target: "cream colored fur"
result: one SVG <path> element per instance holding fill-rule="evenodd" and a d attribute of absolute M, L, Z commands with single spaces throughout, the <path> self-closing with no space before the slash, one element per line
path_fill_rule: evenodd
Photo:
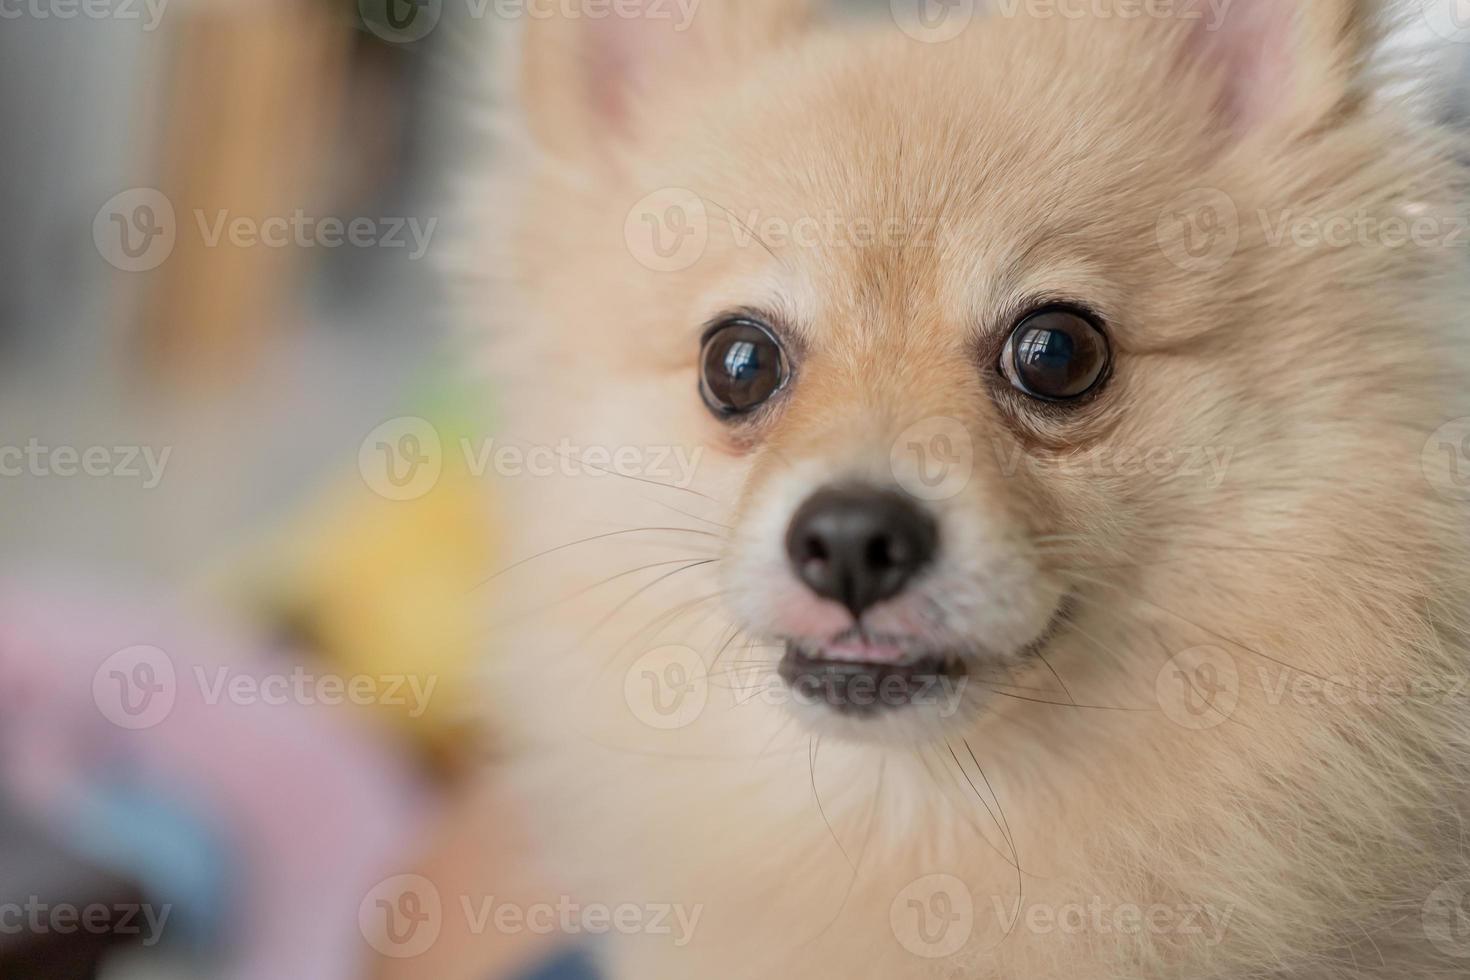
<path fill-rule="evenodd" d="M 1417 978 L 1470 976 L 1470 960 L 1426 936 L 1425 903 L 1441 884 L 1467 880 L 1464 815 L 1470 724 L 1465 695 L 1396 694 L 1388 680 L 1453 689 L 1466 674 L 1467 510 L 1425 477 L 1426 440 L 1441 423 L 1468 415 L 1465 248 L 1272 244 L 1268 230 L 1283 215 L 1434 213 L 1465 203 L 1466 180 L 1448 140 L 1379 101 L 1364 65 L 1374 29 L 1366 8 L 1332 0 L 1265 5 L 1304 10 L 1266 49 L 1197 35 L 1173 21 L 991 17 L 946 44 L 921 44 L 886 24 L 822 26 L 789 0 L 704 0 L 687 34 L 558 20 L 527 23 L 519 99 L 532 124 L 502 152 L 470 258 L 481 280 L 468 296 L 505 401 L 505 442 L 701 450 L 692 493 L 614 476 L 504 480 L 511 558 L 541 555 L 494 580 L 502 612 L 491 660 L 511 779 L 531 804 L 549 854 L 580 900 L 701 908 L 691 943 L 640 934 L 606 943 L 617 977 L 1154 978 Z M 791 509 L 824 478 L 883 474 L 897 434 L 931 416 L 959 420 L 975 437 L 974 472 L 962 493 L 937 505 L 957 552 L 942 579 L 954 626 L 1020 637 L 1058 594 L 1073 595 L 1073 615 L 1036 658 L 1005 662 L 1005 682 L 972 684 L 959 714 L 848 727 L 753 692 L 779 656 L 759 618 L 787 587 L 778 546 Z M 1037 411 L 997 384 L 989 344 L 1038 295 L 1087 302 L 1112 324 L 1117 372 L 1100 398 L 1070 415 Z M 758 431 L 737 440 L 705 412 L 695 389 L 700 328 L 724 310 L 746 305 L 781 311 L 808 347 L 788 399 Z M 625 231 L 634 203 L 660 188 L 688 188 L 708 203 L 709 246 L 689 269 L 657 272 L 640 263 Z M 702 715 L 682 729 L 656 730 L 630 704 L 628 673 L 650 649 L 684 644 L 714 666 Z M 1239 211 L 1240 244 L 1219 268 L 1181 268 L 1160 219 L 1182 195 L 1203 187 L 1228 195 Z M 1222 725 L 1187 728 L 1164 711 L 1170 658 L 1205 646 L 1238 670 L 1238 704 Z M 952 955 L 928 959 L 904 929 L 936 873 L 956 877 L 972 900 L 968 941 Z M 741 237 L 728 212 L 768 229 L 827 215 L 943 233 L 765 248 Z M 1070 458 L 1156 448 L 1210 448 L 1229 457 L 1222 479 L 1065 466 Z M 1046 929 L 1042 915 L 1136 906 L 1201 911 L 1202 921 L 1124 935 L 1094 923 Z M 1302 693 L 1317 678 L 1370 678 L 1376 695 L 1331 704 Z M 1288 82 L 1263 92 L 1252 79 L 1282 69 Z M 605 63 L 586 56 L 599 43 L 621 45 Z M 594 79 L 587 63 L 632 67 Z"/>

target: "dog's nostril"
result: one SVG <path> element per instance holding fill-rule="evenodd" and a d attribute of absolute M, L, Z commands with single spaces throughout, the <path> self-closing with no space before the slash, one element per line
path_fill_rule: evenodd
<path fill-rule="evenodd" d="M 933 520 L 914 501 L 896 492 L 861 486 L 847 486 L 822 489 L 803 503 L 792 520 L 786 541 L 789 558 L 799 577 L 817 594 L 841 603 L 857 616 L 873 605 L 901 592 L 918 571 L 931 561 L 937 547 L 937 531 Z"/>
<path fill-rule="evenodd" d="M 830 557 L 825 545 L 820 537 L 810 536 L 805 541 L 805 559 L 809 561 L 826 561 Z"/>

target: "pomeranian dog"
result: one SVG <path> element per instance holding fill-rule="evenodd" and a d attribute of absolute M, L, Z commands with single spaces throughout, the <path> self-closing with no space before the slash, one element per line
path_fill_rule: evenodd
<path fill-rule="evenodd" d="M 512 565 L 493 582 L 502 606 L 493 661 L 509 778 L 530 804 L 544 846 L 615 977 L 1332 978 L 1470 976 L 1466 803 L 1470 455 L 1464 157 L 1454 140 L 1404 109 L 1376 57 L 1385 16 L 1356 0 L 1041 3 L 901 4 L 873 23 L 829 19 L 797 0 L 540 4 L 518 31 L 493 194 L 480 193 L 471 306 L 492 340 L 505 443 L 553 448 L 542 471 L 503 480 Z"/>

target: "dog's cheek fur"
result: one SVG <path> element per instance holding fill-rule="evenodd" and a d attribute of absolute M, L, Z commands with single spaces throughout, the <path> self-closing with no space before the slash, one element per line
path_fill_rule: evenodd
<path fill-rule="evenodd" d="M 634 140 L 605 146 L 606 167 L 589 167 L 580 141 L 543 146 L 538 165 L 502 170 L 514 284 L 482 303 L 500 311 L 496 332 L 524 351 L 505 360 L 508 427 L 519 439 L 707 448 L 695 488 L 707 498 L 680 499 L 623 480 L 542 481 L 508 488 L 516 516 L 512 546 L 527 554 L 614 526 L 686 524 L 648 496 L 740 529 L 740 499 L 757 497 L 779 467 L 730 449 L 693 394 L 692 348 L 713 296 L 732 293 L 732 282 L 803 282 L 808 342 L 836 358 L 847 350 L 852 401 L 823 400 L 834 418 L 892 382 L 856 352 L 923 324 L 911 340 L 952 372 L 984 315 L 1029 293 L 1080 289 L 1111 316 L 1119 368 L 1093 430 L 1051 430 L 985 401 L 975 423 L 1004 444 L 1065 446 L 1105 453 L 1161 447 L 1229 453 L 1216 484 L 1205 479 L 1065 470 L 1062 450 L 1038 450 L 1035 471 L 993 485 L 1000 514 L 1037 506 L 1036 531 L 1074 536 L 1072 552 L 1054 560 L 1080 593 L 1077 626 L 1047 652 L 1074 699 L 1089 708 L 1000 699 L 958 739 L 923 752 L 816 742 L 791 729 L 784 708 L 713 686 L 698 720 L 673 733 L 640 725 L 624 701 L 624 671 L 652 644 L 679 641 L 710 660 L 727 634 L 721 620 L 641 630 L 653 618 L 722 587 L 712 568 L 645 592 L 609 622 L 610 600 L 543 617 L 501 641 L 505 692 L 498 714 L 519 744 L 534 745 L 513 770 L 542 803 L 562 866 L 584 883 L 589 900 L 704 905 L 694 942 L 671 951 L 666 936 L 627 942 L 626 973 L 642 977 L 740 974 L 1127 978 L 1445 976 L 1460 966 L 1424 943 L 1420 907 L 1434 886 L 1467 873 L 1453 814 L 1463 803 L 1470 720 L 1456 699 L 1377 696 L 1366 704 L 1281 699 L 1281 688 L 1317 676 L 1427 679 L 1447 687 L 1465 672 L 1465 509 L 1434 496 L 1419 473 L 1423 439 L 1443 420 L 1465 415 L 1463 252 L 1368 245 L 1342 249 L 1273 244 L 1271 228 L 1284 216 L 1368 212 L 1463 199 L 1464 176 L 1433 137 L 1357 105 L 1350 72 L 1331 98 L 1294 102 L 1277 117 L 1253 95 L 1224 99 L 1186 72 L 1186 83 L 1139 55 L 1143 29 L 1020 21 L 934 48 L 888 39 L 815 38 L 763 62 L 761 50 L 732 61 L 719 81 L 630 107 Z M 753 248 L 716 240 L 694 268 L 667 274 L 637 264 L 622 235 L 628 210 L 645 193 L 671 185 L 782 218 L 835 209 L 854 215 L 944 213 L 966 235 L 920 254 Z M 1007 837 L 967 784 L 1004 808 L 1024 876 L 1020 908 L 1194 904 L 1230 914 L 1228 933 L 1218 946 L 1191 934 L 1042 934 L 997 922 L 1018 900 Z M 898 946 L 887 918 L 898 892 L 934 871 L 965 881 L 976 903 L 972 944 L 954 959 L 930 964 Z M 1157 678 L 1171 656 L 1197 645 L 1224 649 L 1239 671 L 1240 703 L 1228 723 L 1198 732 L 1173 724 L 1158 709 Z M 1169 263 L 1161 250 L 1158 216 L 1183 192 L 1206 186 L 1236 202 L 1241 240 L 1229 262 L 1206 272 Z M 1347 3 L 1314 6 L 1336 28 L 1290 69 L 1314 74 L 1294 91 L 1330 92 L 1319 77 L 1352 60 Z M 628 551 L 542 572 L 552 596 L 630 565 Z M 745 505 L 778 524 L 766 497 Z M 914 402 L 936 396 L 915 378 Z"/>

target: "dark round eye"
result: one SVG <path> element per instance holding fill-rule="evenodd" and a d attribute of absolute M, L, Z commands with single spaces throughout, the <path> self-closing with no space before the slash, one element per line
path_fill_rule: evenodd
<path fill-rule="evenodd" d="M 708 332 L 703 343 L 700 362 L 700 390 L 707 405 L 719 416 L 730 417 L 746 413 L 760 406 L 782 388 L 787 379 L 787 367 L 781 346 L 769 328 L 752 320 L 736 319 L 721 323 Z"/>
<path fill-rule="evenodd" d="M 1096 321 L 1087 315 L 1067 308 L 1050 307 L 1028 315 L 1014 328 L 1005 346 L 1001 360 L 1002 371 L 1014 387 L 1032 397 L 1050 401 L 1068 401 L 1081 397 L 1094 389 L 1105 377 L 1110 361 L 1110 349 L 1105 335 Z"/>

